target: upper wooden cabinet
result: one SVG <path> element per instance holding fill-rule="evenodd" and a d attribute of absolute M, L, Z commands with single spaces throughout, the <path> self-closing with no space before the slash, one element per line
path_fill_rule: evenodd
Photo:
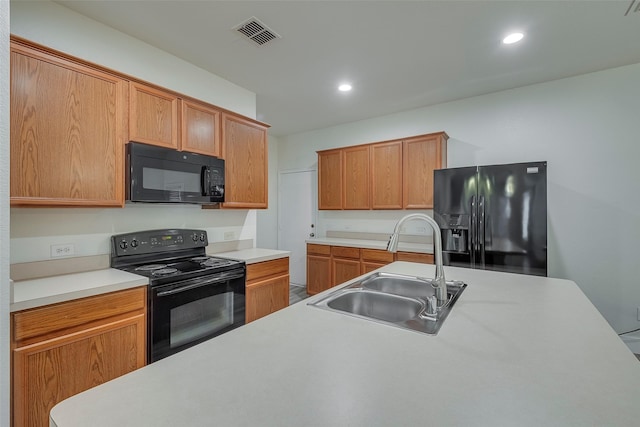
<path fill-rule="evenodd" d="M 160 146 L 179 149 L 179 136 L 178 129 L 179 125 L 178 106 L 179 101 L 178 97 L 170 92 L 166 92 L 137 82 L 130 82 L 129 136 L 129 140 Z"/>
<path fill-rule="evenodd" d="M 251 209 L 268 207 L 268 153 L 267 128 L 264 124 L 232 114 L 222 113 L 222 156 L 225 160 L 225 201 L 222 207 L 229 208 L 246 208 Z"/>
<path fill-rule="evenodd" d="M 91 206 L 124 206 L 124 148 L 127 132 L 127 82 L 115 75 L 99 71 L 80 62 L 75 62 L 12 39 L 10 59 L 10 205 Z"/>
<path fill-rule="evenodd" d="M 190 100 L 183 99 L 181 102 L 181 150 L 207 155 L 219 157 L 221 152 L 220 143 L 221 111 L 204 104 Z"/>
<path fill-rule="evenodd" d="M 446 167 L 446 143 L 448 138 L 445 132 L 431 134 L 390 141 L 322 151 L 318 151 L 318 206 L 320 210 L 359 209 L 433 209 L 433 170 Z"/>
<path fill-rule="evenodd" d="M 318 152 L 318 206 L 320 210 L 342 209 L 343 203 L 342 198 L 343 192 L 342 179 L 343 157 L 343 150 L 339 149 L 335 150 L 329 150 Z"/>
<path fill-rule="evenodd" d="M 370 209 L 370 182 L 369 169 L 370 161 L 369 156 L 370 150 L 368 145 L 345 148 L 343 152 L 343 185 L 344 193 L 343 209 Z"/>
<path fill-rule="evenodd" d="M 391 141 L 393 142 L 371 144 L 371 208 L 374 209 L 403 209 L 403 172 L 402 167 L 403 157 L 403 145 L 402 141 Z"/>
<path fill-rule="evenodd" d="M 434 170 L 446 167 L 446 144 L 448 137 L 446 133 L 442 132 L 411 138 L 403 141 L 403 204 L 405 209 L 433 209 L 433 175 Z"/>

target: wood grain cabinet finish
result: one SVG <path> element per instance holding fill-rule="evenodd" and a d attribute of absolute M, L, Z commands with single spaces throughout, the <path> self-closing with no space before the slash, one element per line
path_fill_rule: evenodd
<path fill-rule="evenodd" d="M 402 252 L 392 253 L 385 250 L 314 244 L 307 243 L 307 291 L 308 295 L 314 295 L 359 276 L 380 268 L 395 261 L 404 261 L 434 264 L 433 255 L 424 253 Z"/>
<path fill-rule="evenodd" d="M 222 156 L 225 160 L 225 199 L 224 208 L 233 208 L 266 209 L 268 205 L 268 154 L 267 127 L 263 124 L 235 115 L 222 113 Z"/>
<path fill-rule="evenodd" d="M 337 149 L 318 152 L 318 207 L 322 210 L 341 210 L 343 206 L 343 150 Z"/>
<path fill-rule="evenodd" d="M 289 257 L 266 261 L 247 265 L 246 302 L 246 323 L 251 322 L 288 306 L 289 304 Z"/>
<path fill-rule="evenodd" d="M 370 157 L 370 147 L 367 145 L 362 146 L 350 147 L 343 150 L 343 195 L 344 199 L 342 205 L 344 209 L 354 210 L 371 208 L 370 195 L 370 177 L 369 173 Z"/>
<path fill-rule="evenodd" d="M 127 82 L 115 75 L 99 71 L 82 63 L 40 49 L 12 38 L 10 58 L 10 205 L 91 206 L 124 206 L 124 146 L 127 135 Z"/>
<path fill-rule="evenodd" d="M 331 246 L 325 245 L 307 244 L 307 294 L 314 295 L 323 291 L 331 287 Z"/>
<path fill-rule="evenodd" d="M 54 405 L 71 396 L 137 369 L 145 365 L 146 343 L 146 287 L 131 289 L 18 312 L 11 314 L 12 384 L 12 426 L 49 426 L 49 412 Z"/>
<path fill-rule="evenodd" d="M 221 111 L 205 104 L 190 100 L 182 99 L 181 104 L 181 150 L 212 156 L 220 157 L 221 149 L 220 145 L 221 125 Z"/>
<path fill-rule="evenodd" d="M 151 86 L 135 82 L 130 82 L 129 132 L 129 140 L 158 146 L 179 149 L 179 124 L 178 107 L 179 99 L 177 95 L 170 92 L 161 90 Z"/>
<path fill-rule="evenodd" d="M 446 144 L 448 137 L 446 133 L 442 132 L 408 139 L 403 142 L 403 200 L 405 209 L 433 209 L 433 176 L 434 170 L 446 167 Z"/>
<path fill-rule="evenodd" d="M 318 206 L 319 210 L 394 209 L 433 209 L 433 174 L 434 170 L 446 167 L 446 144 L 448 137 L 444 132 L 430 134 L 395 140 L 329 150 L 318 151 Z"/>
<path fill-rule="evenodd" d="M 402 170 L 403 160 L 403 145 L 402 141 L 371 144 L 371 209 L 403 209 L 403 174 Z"/>

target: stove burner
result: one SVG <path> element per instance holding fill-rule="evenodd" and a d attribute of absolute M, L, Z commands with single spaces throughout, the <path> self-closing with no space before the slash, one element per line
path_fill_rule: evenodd
<path fill-rule="evenodd" d="M 200 256 L 192 258 L 191 257 L 191 261 L 198 262 L 200 262 L 208 260 L 210 258 L 207 256 Z"/>
<path fill-rule="evenodd" d="M 167 265 L 165 264 L 148 264 L 135 268 L 136 271 L 150 271 L 154 270 L 163 269 L 167 267 Z"/>
<path fill-rule="evenodd" d="M 201 263 L 204 266 L 214 267 L 220 265 L 224 265 L 228 263 L 228 261 L 227 260 L 213 259 L 209 259 Z"/>
<path fill-rule="evenodd" d="M 174 268 L 160 268 L 162 269 L 157 269 L 152 271 L 152 275 L 156 276 L 159 275 L 166 275 L 174 273 L 178 271 L 178 269 Z"/>

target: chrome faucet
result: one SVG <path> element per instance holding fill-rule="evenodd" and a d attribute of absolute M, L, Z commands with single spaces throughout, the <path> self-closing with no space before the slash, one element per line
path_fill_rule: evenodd
<path fill-rule="evenodd" d="M 442 257 L 442 244 L 440 228 L 434 219 L 427 215 L 422 213 L 414 213 L 405 216 L 399 220 L 395 226 L 393 234 L 390 237 L 387 247 L 387 251 L 396 253 L 399 239 L 399 232 L 403 224 L 407 221 L 421 219 L 427 222 L 431 227 L 433 231 L 434 251 L 435 257 L 436 273 L 432 285 L 436 290 L 437 306 L 440 307 L 446 304 L 448 299 L 447 292 L 447 286 L 445 278 Z"/>

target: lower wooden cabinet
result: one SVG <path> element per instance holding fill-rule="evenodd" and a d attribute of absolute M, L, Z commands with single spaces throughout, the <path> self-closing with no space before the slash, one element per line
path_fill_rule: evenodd
<path fill-rule="evenodd" d="M 289 257 L 274 260 L 261 262 L 247 265 L 246 302 L 246 324 L 286 307 L 289 305 Z"/>
<path fill-rule="evenodd" d="M 405 252 L 391 253 L 385 250 L 314 244 L 307 244 L 307 291 L 308 295 L 314 295 L 359 276 L 377 269 L 395 261 L 405 261 L 427 263 L 433 264 L 433 254 Z"/>
<path fill-rule="evenodd" d="M 146 354 L 146 286 L 17 312 L 11 314 L 12 384 L 12 423 L 13 427 L 32 426 L 48 426 L 50 409 L 64 399 L 144 366 Z"/>

